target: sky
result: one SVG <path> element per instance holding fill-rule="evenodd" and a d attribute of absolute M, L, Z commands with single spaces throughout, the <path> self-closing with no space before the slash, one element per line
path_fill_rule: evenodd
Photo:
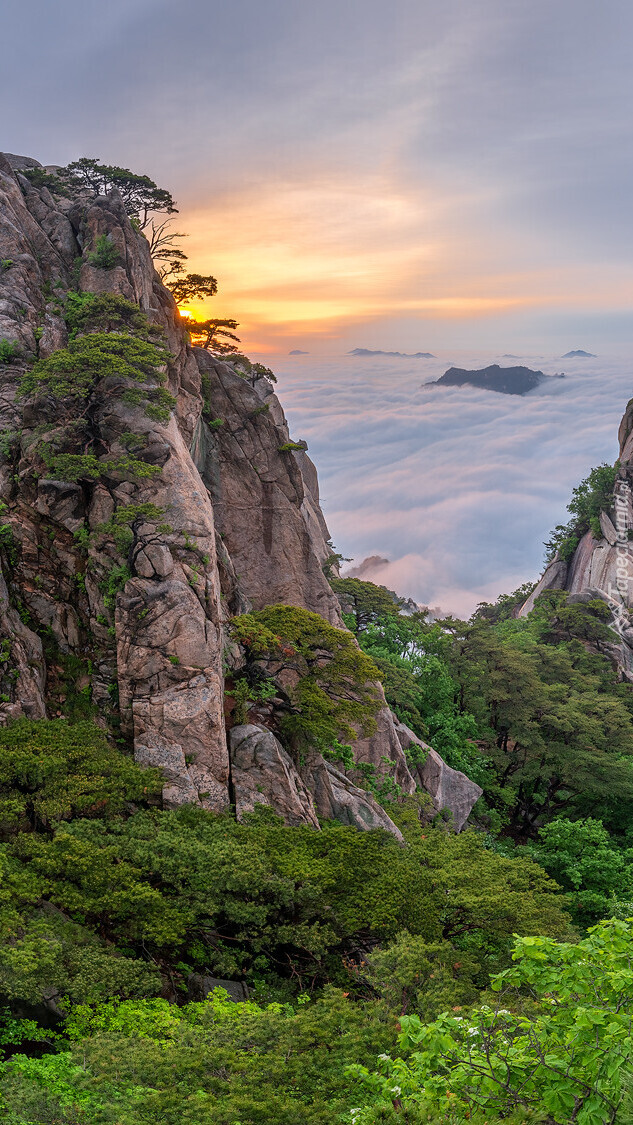
<path fill-rule="evenodd" d="M 539 574 L 547 531 L 563 520 L 570 490 L 595 464 L 615 459 L 617 422 L 631 393 L 633 277 L 631 267 L 633 176 L 633 4 L 628 0 L 324 0 L 315 5 L 293 0 L 108 0 L 24 0 L 3 10 L 0 80 L 0 148 L 58 165 L 87 155 L 146 174 L 173 193 L 179 207 L 173 230 L 185 233 L 190 270 L 218 278 L 219 295 L 193 312 L 237 319 L 244 350 L 278 370 L 280 395 L 295 437 L 307 437 L 320 474 L 325 511 L 338 549 L 358 562 L 372 554 L 388 559 L 371 576 L 422 602 L 460 613 Z M 569 376 L 518 399 L 466 388 L 420 389 L 453 362 L 478 367 L 510 352 L 551 374 L 561 368 L 562 354 L 579 347 L 599 358 L 566 365 Z M 436 361 L 353 360 L 345 354 L 354 347 L 436 354 Z"/>
<path fill-rule="evenodd" d="M 513 352 L 581 347 L 613 355 L 633 342 L 631 256 L 633 71 L 630 65 L 633 7 L 627 0 L 391 0 L 322 0 L 318 5 L 289 0 L 181 0 L 177 5 L 160 0 L 25 0 L 4 10 L 0 83 L 0 146 L 48 164 L 90 155 L 143 172 L 174 193 L 180 208 L 176 229 L 186 232 L 191 269 L 216 275 L 221 289 L 207 311 L 239 320 L 244 346 L 272 356 L 298 347 L 325 356 L 358 346 L 407 351 L 479 348 Z"/>

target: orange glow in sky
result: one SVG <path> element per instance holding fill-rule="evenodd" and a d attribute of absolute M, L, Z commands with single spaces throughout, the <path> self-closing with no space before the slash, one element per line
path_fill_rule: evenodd
<path fill-rule="evenodd" d="M 312 343 L 317 351 L 342 351 L 347 345 L 364 343 L 363 332 L 382 330 L 380 347 L 402 347 L 404 325 L 408 346 L 424 347 L 429 323 L 498 317 L 526 310 L 567 306 L 594 308 L 623 307 L 633 299 L 633 286 L 629 271 L 609 263 L 597 284 L 594 270 L 552 260 L 551 246 L 541 247 L 535 238 L 521 243 L 515 233 L 502 238 L 497 228 L 494 239 L 469 219 L 482 202 L 481 195 L 460 191 L 435 195 L 417 183 L 406 189 L 391 183 L 383 174 L 352 183 L 330 179 L 245 186 L 210 199 L 194 209 L 182 208 L 179 224 L 190 233 L 184 246 L 189 256 L 188 270 L 216 276 L 219 294 L 210 301 L 190 303 L 183 314 L 236 318 L 243 348 L 267 353 Z"/>

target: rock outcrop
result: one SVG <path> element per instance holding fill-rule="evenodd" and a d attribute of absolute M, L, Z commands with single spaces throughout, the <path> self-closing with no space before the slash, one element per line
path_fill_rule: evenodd
<path fill-rule="evenodd" d="M 461 832 L 477 800 L 482 796 L 483 790 L 462 772 L 449 767 L 435 750 L 416 736 L 405 724 L 396 721 L 395 729 L 403 751 L 416 747 L 419 752 L 416 756 L 418 760 L 415 770 L 420 787 L 430 795 L 436 812 L 450 814 L 451 825 L 456 832 Z"/>
<path fill-rule="evenodd" d="M 349 777 L 315 752 L 296 765 L 281 744 L 263 707 L 263 726 L 242 722 L 226 733 L 234 719 L 225 702 L 225 674 L 237 667 L 239 653 L 226 628 L 232 616 L 279 602 L 309 610 L 342 628 L 339 604 L 322 570 L 332 550 L 319 501 L 317 475 L 303 444 L 291 441 L 282 408 L 266 375 L 191 347 L 175 303 L 154 269 L 146 239 L 132 224 L 116 191 L 101 197 L 85 190 L 67 198 L 35 185 L 22 172 L 41 167 L 33 159 L 0 154 L 0 361 L 0 495 L 4 506 L 0 534 L 4 576 L 0 578 L 0 723 L 55 714 L 65 696 L 64 677 L 73 676 L 94 703 L 96 720 L 128 741 L 140 763 L 162 769 L 166 806 L 196 803 L 219 812 L 233 803 L 239 816 L 265 803 L 291 824 L 318 826 L 318 817 L 332 817 L 363 828 L 384 828 L 400 838 L 398 829 L 352 770 Z M 53 389 L 23 398 L 16 392 L 32 364 L 74 344 L 67 314 L 69 295 L 76 301 L 92 294 L 112 294 L 136 305 L 164 348 L 162 367 L 143 377 L 149 400 L 117 367 L 101 371 L 79 411 L 65 417 Z M 389 709 L 379 713 L 376 733 L 356 744 L 357 761 L 373 766 L 378 780 L 388 774 L 405 794 L 428 781 L 411 770 Z M 450 796 L 449 772 L 427 782 L 437 804 Z M 94 248 L 105 241 L 111 259 L 101 266 Z M 60 451 L 71 460 L 53 472 Z M 461 828 L 466 799 L 453 819 Z M 169 404 L 147 410 L 147 401 Z M 71 454 L 64 443 L 74 433 Z"/>
<path fill-rule="evenodd" d="M 319 824 L 311 794 L 297 771 L 291 759 L 271 730 L 253 724 L 234 726 L 229 736 L 232 771 L 232 783 L 236 815 L 240 818 L 260 804 L 270 807 L 290 825 L 308 825 L 318 829 Z"/>
<path fill-rule="evenodd" d="M 598 599 L 606 603 L 611 612 L 610 624 L 614 634 L 614 643 L 610 653 L 624 678 L 633 682 L 633 399 L 628 404 L 619 429 L 619 464 L 609 509 L 599 513 L 600 536 L 589 530 L 583 535 L 571 557 L 566 560 L 557 557 L 549 563 L 537 585 L 520 610 L 520 615 L 525 616 L 531 611 L 538 596 L 548 590 L 565 590 L 570 596 L 570 602 Z"/>

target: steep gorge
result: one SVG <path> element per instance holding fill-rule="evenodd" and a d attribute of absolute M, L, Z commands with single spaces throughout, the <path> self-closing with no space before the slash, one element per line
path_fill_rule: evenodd
<path fill-rule="evenodd" d="M 9 353 L 0 354 L 0 495 L 4 504 L 2 541 L 0 722 L 62 714 L 71 695 L 95 710 L 99 721 L 133 750 L 137 762 L 163 770 L 165 805 L 197 804 L 217 812 L 233 804 L 239 816 L 259 803 L 268 804 L 289 823 L 318 825 L 317 815 L 364 827 L 382 827 L 400 835 L 383 808 L 359 784 L 359 773 L 326 760 L 315 750 L 295 761 L 279 741 L 272 707 L 261 701 L 237 724 L 226 691 L 243 658 L 228 629 L 232 616 L 274 604 L 298 606 L 342 627 L 339 604 L 322 570 L 331 550 L 319 502 L 316 472 L 304 449 L 292 447 L 283 411 L 268 379 L 190 345 L 174 300 L 155 271 L 146 239 L 133 226 L 117 193 L 60 198 L 19 174 L 34 161 L 0 155 L 0 339 L 9 342 Z M 168 354 L 164 387 L 158 370 L 148 375 L 141 394 L 115 364 L 93 384 L 80 412 L 68 417 L 52 383 L 47 393 L 21 397 L 18 388 L 33 364 L 56 355 L 76 338 L 65 311 L 73 293 L 118 296 L 137 307 Z M 417 739 L 383 707 L 377 716 L 376 731 L 354 742 L 355 760 L 392 776 L 405 794 L 425 787 L 437 808 L 451 808 L 459 830 L 481 790 L 428 749 L 425 765 L 410 768 L 404 751 Z M 108 269 L 95 263 L 94 248 L 105 235 L 117 259 Z"/>

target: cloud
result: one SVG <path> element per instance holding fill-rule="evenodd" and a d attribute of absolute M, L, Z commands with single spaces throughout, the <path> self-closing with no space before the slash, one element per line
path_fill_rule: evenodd
<path fill-rule="evenodd" d="M 567 378 L 544 385 L 522 398 L 467 388 L 423 388 L 421 383 L 442 373 L 450 363 L 479 368 L 500 356 L 455 353 L 432 360 L 338 357 L 281 357 L 273 362 L 279 381 L 278 391 L 296 438 L 306 438 L 319 472 L 323 508 L 337 549 L 357 563 L 374 554 L 390 561 L 375 571 L 375 579 L 418 601 L 467 615 L 479 600 L 491 600 L 541 573 L 545 539 L 556 524 L 567 520 L 565 509 L 572 489 L 594 465 L 617 458 L 617 428 L 631 390 L 629 362 L 621 359 L 563 360 L 551 357 L 524 357 L 525 364 L 552 374 L 564 368 Z"/>

